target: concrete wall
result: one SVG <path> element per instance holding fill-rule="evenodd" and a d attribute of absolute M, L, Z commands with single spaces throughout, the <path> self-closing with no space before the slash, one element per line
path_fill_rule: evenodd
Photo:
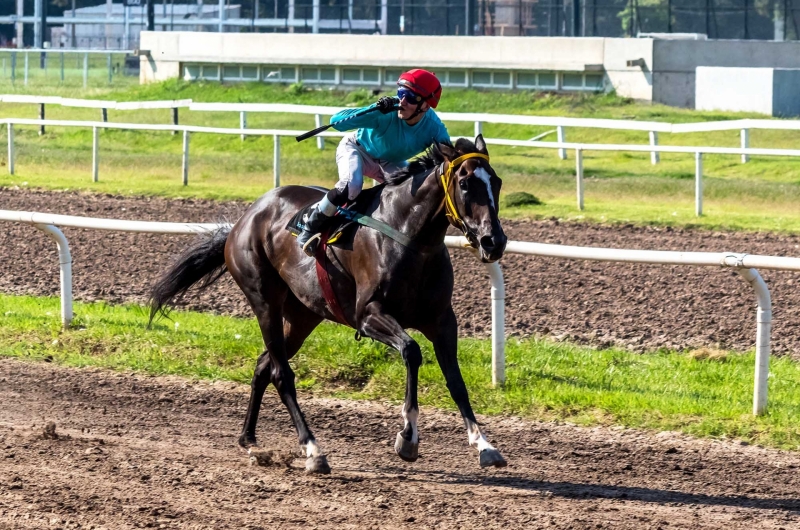
<path fill-rule="evenodd" d="M 695 108 L 695 68 L 705 66 L 736 67 L 800 68 L 800 42 L 794 41 L 781 42 L 742 40 L 709 40 L 705 41 L 687 40 L 653 40 L 653 101 L 680 107 Z"/>
<path fill-rule="evenodd" d="M 142 32 L 140 48 L 151 51 L 151 59 L 142 58 L 141 82 L 161 81 L 179 75 L 181 62 L 259 64 L 406 67 L 530 70 L 565 72 L 604 71 L 620 95 L 649 100 L 652 96 L 652 72 L 638 67 L 626 67 L 626 60 L 644 58 L 649 66 L 652 62 L 652 41 L 648 39 L 616 39 L 594 38 L 408 36 L 319 34 L 248 33 Z"/>
<path fill-rule="evenodd" d="M 698 110 L 713 110 L 755 112 L 772 116 L 773 108 L 773 68 L 696 67 L 696 92 L 695 105 Z"/>
<path fill-rule="evenodd" d="M 568 38 L 500 37 L 408 36 L 326 34 L 238 33 L 221 33 L 169 32 L 169 38 L 162 38 L 163 32 L 142 32 L 142 49 L 158 50 L 160 60 L 190 62 L 229 62 L 275 64 L 356 65 L 442 67 L 463 67 L 583 71 L 586 64 L 603 64 L 603 38 L 572 39 Z"/>

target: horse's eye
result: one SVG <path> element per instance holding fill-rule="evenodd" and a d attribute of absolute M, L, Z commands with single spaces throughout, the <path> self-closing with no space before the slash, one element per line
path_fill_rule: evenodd
<path fill-rule="evenodd" d="M 459 185 L 462 190 L 466 191 L 468 188 L 468 183 L 467 179 L 463 179 L 459 181 Z"/>

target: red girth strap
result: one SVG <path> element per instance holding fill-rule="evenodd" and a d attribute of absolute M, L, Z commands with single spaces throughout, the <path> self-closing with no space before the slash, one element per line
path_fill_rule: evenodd
<path fill-rule="evenodd" d="M 326 251 L 327 247 L 327 241 L 330 234 L 327 231 L 323 233 L 317 248 L 316 261 L 316 268 L 318 280 L 326 302 L 329 308 L 339 323 L 345 325 L 352 327 L 347 320 L 339 304 L 331 282 L 327 267 L 330 262 L 327 257 Z"/>

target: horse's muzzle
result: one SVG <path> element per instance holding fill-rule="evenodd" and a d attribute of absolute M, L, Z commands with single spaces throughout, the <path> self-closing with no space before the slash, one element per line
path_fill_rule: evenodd
<path fill-rule="evenodd" d="M 502 233 L 498 235 L 486 235 L 480 238 L 479 243 L 480 249 L 481 261 L 485 263 L 492 263 L 498 260 L 502 257 L 506 247 L 507 241 L 507 237 Z"/>

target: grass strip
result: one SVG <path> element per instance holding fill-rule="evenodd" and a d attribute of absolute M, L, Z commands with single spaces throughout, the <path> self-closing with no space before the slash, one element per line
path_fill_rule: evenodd
<path fill-rule="evenodd" d="M 485 414 L 510 414 L 550 421 L 566 421 L 581 425 L 618 425 L 656 430 L 675 430 L 702 437 L 728 438 L 793 450 L 800 449 L 800 395 L 795 391 L 800 383 L 800 365 L 787 358 L 772 358 L 769 382 L 769 407 L 766 416 L 751 416 L 754 353 L 714 352 L 710 355 L 662 350 L 643 355 L 616 349 L 597 349 L 543 340 L 510 338 L 507 342 L 507 383 L 503 389 L 491 388 L 491 348 L 489 340 L 461 339 L 458 359 L 476 411 Z M 156 374 L 173 374 L 187 377 L 248 382 L 263 344 L 255 320 L 200 313 L 177 311 L 147 331 L 146 309 L 136 305 L 114 306 L 103 303 L 75 303 L 76 318 L 70 330 L 60 330 L 58 298 L 0 295 L 0 355 L 32 360 L 45 360 L 76 367 L 94 366 Z M 353 341 L 352 330 L 326 323 L 315 331 L 292 362 L 300 389 L 309 393 L 359 399 L 386 399 L 401 402 L 406 372 L 397 352 L 371 340 Z M 425 358 L 420 371 L 420 402 L 424 405 L 455 409 L 429 343 L 417 334 Z"/>

